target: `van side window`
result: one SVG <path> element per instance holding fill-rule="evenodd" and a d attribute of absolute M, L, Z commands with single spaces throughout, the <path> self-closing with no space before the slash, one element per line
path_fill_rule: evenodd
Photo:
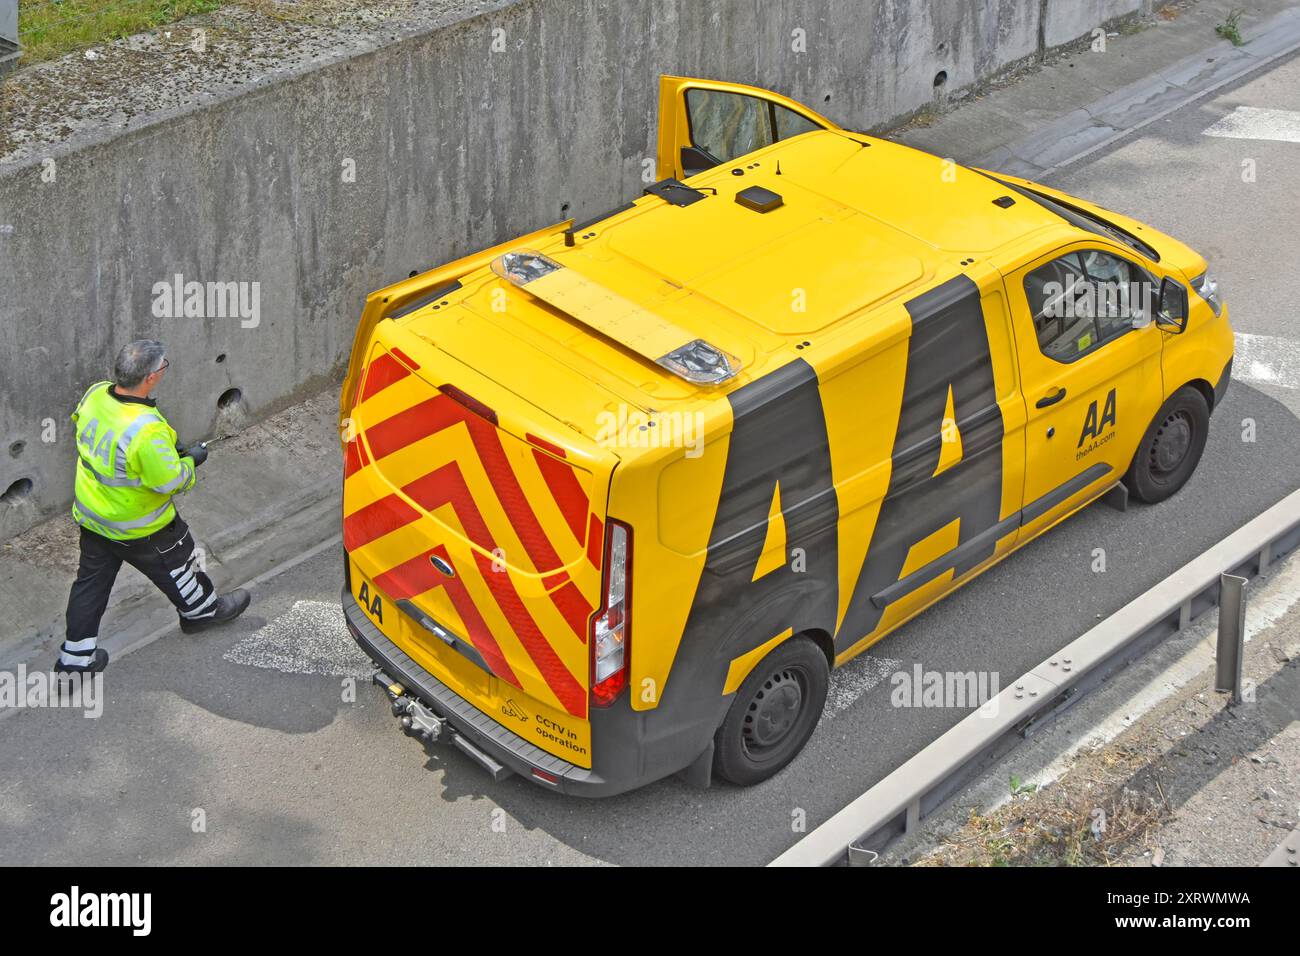
<path fill-rule="evenodd" d="M 1148 277 L 1145 271 L 1110 253 L 1099 250 L 1086 250 L 1066 254 L 1030 272 L 1025 279 L 1025 291 L 1041 350 L 1045 356 L 1060 362 L 1071 362 L 1130 330 L 1133 318 L 1141 309 L 1140 295 Z"/>
<path fill-rule="evenodd" d="M 723 163 L 787 138 L 821 128 L 816 124 L 790 109 L 755 97 L 729 92 L 693 88 L 686 91 L 686 103 L 692 144 L 718 162 Z"/>

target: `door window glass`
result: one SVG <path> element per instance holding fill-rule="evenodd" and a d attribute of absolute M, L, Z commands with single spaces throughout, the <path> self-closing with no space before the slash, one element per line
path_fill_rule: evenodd
<path fill-rule="evenodd" d="M 1142 290 L 1148 286 L 1146 273 L 1126 260 L 1100 250 L 1086 250 L 1059 257 L 1030 272 L 1026 277 L 1024 285 L 1040 348 L 1045 356 L 1061 362 L 1071 362 L 1133 328 L 1133 317 L 1142 310 Z"/>
<path fill-rule="evenodd" d="M 812 121 L 790 109 L 777 105 L 773 105 L 776 129 L 776 139 L 783 140 L 807 132 L 824 128 Z"/>
<path fill-rule="evenodd" d="M 686 96 L 692 143 L 720 162 L 725 162 L 774 143 L 770 112 L 766 103 L 753 97 L 734 93 L 701 89 L 689 89 Z"/>
<path fill-rule="evenodd" d="M 1082 253 L 1083 266 L 1093 287 L 1092 293 L 1095 297 L 1095 312 L 1101 341 L 1106 341 L 1130 329 L 1136 312 L 1141 310 L 1141 291 L 1144 287 L 1142 280 L 1145 273 L 1125 260 L 1107 252 L 1096 250 L 1087 250 Z"/>
<path fill-rule="evenodd" d="M 793 110 L 755 97 L 736 93 L 693 88 L 686 91 L 686 99 L 692 144 L 719 162 L 727 162 L 783 139 L 823 128 Z"/>

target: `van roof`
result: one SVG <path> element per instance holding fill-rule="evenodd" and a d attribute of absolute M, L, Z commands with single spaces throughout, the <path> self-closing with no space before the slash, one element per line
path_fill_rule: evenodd
<path fill-rule="evenodd" d="M 960 273 L 968 259 L 982 259 L 1006 245 L 1041 230 L 1073 231 L 1061 218 L 982 173 L 896 143 L 841 131 L 814 131 L 778 143 L 690 178 L 685 189 L 670 187 L 575 229 L 569 246 L 561 223 L 546 240 L 519 247 L 542 253 L 564 268 L 581 288 L 587 319 L 508 282 L 485 266 L 462 276 L 455 292 L 399 320 L 445 348 L 448 312 L 466 308 L 501 330 L 501 346 L 516 336 L 644 409 L 683 399 L 712 397 L 790 360 L 790 347 L 826 334 L 890 301 L 901 302 Z M 744 371 L 721 388 L 691 385 L 638 354 L 635 339 L 656 321 L 676 326 L 738 358 Z M 780 206 L 764 213 L 736 202 L 736 194 L 756 186 L 780 196 Z M 590 318 L 603 307 L 611 314 L 635 312 L 620 326 Z M 464 358 L 476 365 L 493 360 L 484 349 Z M 872 323 L 853 323 L 869 336 Z"/>

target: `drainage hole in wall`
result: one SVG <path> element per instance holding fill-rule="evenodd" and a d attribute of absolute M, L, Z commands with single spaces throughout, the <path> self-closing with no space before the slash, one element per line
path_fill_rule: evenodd
<path fill-rule="evenodd" d="M 12 458 L 17 458 L 25 449 L 26 444 L 25 441 L 18 440 L 11 443 L 8 450 L 9 454 Z"/>
<path fill-rule="evenodd" d="M 935 75 L 933 82 L 933 86 L 935 90 L 940 90 L 945 86 L 947 79 L 947 72 L 942 70 Z"/>
<path fill-rule="evenodd" d="M 33 488 L 33 481 L 28 478 L 21 478 L 11 484 L 0 497 L 0 501 L 7 505 L 17 504 L 29 496 Z"/>
<path fill-rule="evenodd" d="M 217 404 L 219 410 L 226 410 L 238 405 L 242 402 L 242 391 L 238 388 L 230 388 L 223 392 L 218 399 Z"/>
<path fill-rule="evenodd" d="M 226 353 L 221 353 L 216 357 L 215 361 L 217 364 L 221 364 L 225 362 L 226 358 Z"/>

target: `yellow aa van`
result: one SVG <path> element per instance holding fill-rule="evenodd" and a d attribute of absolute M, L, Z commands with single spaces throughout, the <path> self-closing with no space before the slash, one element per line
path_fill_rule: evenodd
<path fill-rule="evenodd" d="M 1204 258 L 1176 240 L 1128 217 L 1022 179 L 978 170 L 848 130 L 780 95 L 736 84 L 668 77 L 661 79 L 658 180 L 633 201 L 585 223 L 562 222 L 393 285 L 369 296 L 356 336 L 341 401 L 346 620 L 409 733 L 450 741 L 498 778 L 513 772 L 564 793 L 608 796 L 684 770 L 687 780 L 755 784 L 787 766 L 809 738 L 825 704 L 829 673 L 980 572 L 1108 491 L 1155 503 L 1178 491 L 1196 466 L 1230 375 L 1233 333 Z"/>

